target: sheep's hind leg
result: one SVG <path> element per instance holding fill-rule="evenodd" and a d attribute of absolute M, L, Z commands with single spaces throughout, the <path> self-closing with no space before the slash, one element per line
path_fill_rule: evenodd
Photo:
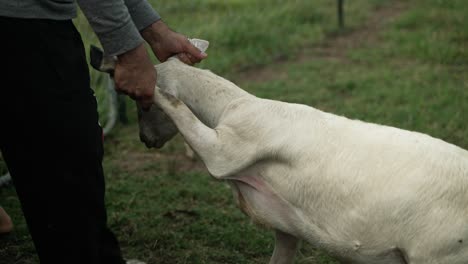
<path fill-rule="evenodd" d="M 274 251 L 269 264 L 290 264 L 294 263 L 295 256 L 299 243 L 299 239 L 291 235 L 278 230 L 276 230 L 275 239 L 276 240 L 275 245 Z"/>

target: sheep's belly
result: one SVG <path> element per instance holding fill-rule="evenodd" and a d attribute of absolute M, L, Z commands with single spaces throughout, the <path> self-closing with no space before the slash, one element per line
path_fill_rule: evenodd
<path fill-rule="evenodd" d="M 229 182 L 233 191 L 234 197 L 240 210 L 251 218 L 254 223 L 265 227 L 278 229 L 291 234 L 297 234 L 297 229 L 295 226 L 298 220 L 295 210 L 283 199 L 276 194 L 261 178 L 254 175 L 244 175 L 230 179 Z"/>

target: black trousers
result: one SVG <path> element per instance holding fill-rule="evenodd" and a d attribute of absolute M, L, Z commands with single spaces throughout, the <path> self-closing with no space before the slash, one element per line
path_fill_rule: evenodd
<path fill-rule="evenodd" d="M 107 226 L 106 211 L 104 200 L 105 189 L 102 165 L 103 151 L 101 129 L 98 123 L 97 104 L 90 85 L 89 73 L 81 37 L 71 21 L 62 21 L 8 18 L 0 17 L 0 62 L 5 70 L 0 70 L 0 147 L 12 177 L 33 240 L 41 263 L 90 263 L 124 263 L 117 240 Z"/>

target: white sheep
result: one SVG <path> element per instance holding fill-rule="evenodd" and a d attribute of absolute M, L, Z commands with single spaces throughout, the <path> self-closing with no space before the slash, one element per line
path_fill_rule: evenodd
<path fill-rule="evenodd" d="M 276 244 L 270 263 L 292 263 L 300 239 L 324 249 L 345 263 L 391 264 L 395 263 L 428 264 L 468 264 L 468 152 L 459 147 L 421 133 L 350 119 L 321 111 L 309 106 L 259 98 L 243 90 L 231 82 L 208 71 L 189 66 L 174 58 L 157 66 L 158 78 L 154 99 L 155 105 L 150 112 L 140 112 L 141 139 L 149 146 L 160 147 L 178 131 L 201 158 L 212 176 L 229 183 L 240 208 L 256 222 L 271 228 L 276 231 Z"/>

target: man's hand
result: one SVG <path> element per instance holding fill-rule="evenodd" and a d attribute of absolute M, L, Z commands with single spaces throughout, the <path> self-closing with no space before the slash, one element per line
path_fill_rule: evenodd
<path fill-rule="evenodd" d="M 139 102 L 143 109 L 149 109 L 153 101 L 154 90 L 156 85 L 157 74 L 145 48 L 144 44 L 142 44 L 134 49 L 117 56 L 118 58 L 114 74 L 114 78 L 117 91 L 126 94 Z M 173 55 L 177 55 L 181 61 L 190 65 L 197 63 L 204 59 L 207 55 L 191 44 L 189 40 L 182 34 L 172 31 L 166 24 L 159 20 L 143 30 L 141 33 L 144 39 L 148 42 L 159 61 L 163 62 Z"/>
<path fill-rule="evenodd" d="M 118 56 L 118 60 L 116 64 L 114 75 L 116 90 L 128 95 L 133 99 L 139 101 L 144 110 L 149 108 L 153 102 L 154 91 L 156 84 L 156 71 L 151 61 L 145 48 L 144 44 L 142 44 L 134 49 L 133 49 Z"/>
<path fill-rule="evenodd" d="M 170 57 L 177 54 L 178 58 L 185 63 L 191 65 L 199 62 L 208 56 L 204 53 L 203 53 L 190 43 L 187 37 L 179 33 L 172 31 L 161 19 L 146 28 L 141 32 L 144 39 L 148 42 L 159 61 L 164 62 Z"/>

